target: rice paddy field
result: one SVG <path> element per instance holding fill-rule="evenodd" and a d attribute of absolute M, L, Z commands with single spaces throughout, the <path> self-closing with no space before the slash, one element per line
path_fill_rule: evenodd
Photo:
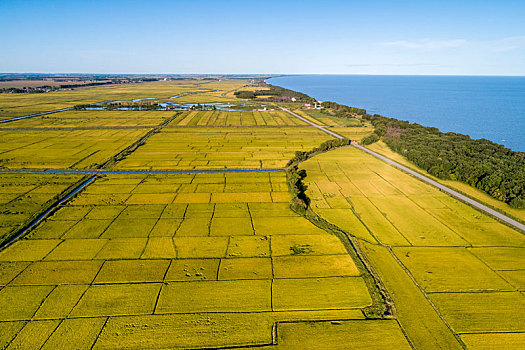
<path fill-rule="evenodd" d="M 379 327 L 386 337 L 380 341 L 408 346 L 395 320 L 365 321 L 360 309 L 369 306 L 372 301 L 361 273 L 339 239 L 322 230 L 289 209 L 285 173 L 256 174 L 137 175 L 133 176 L 108 175 L 98 179 L 73 200 L 61 208 L 24 238 L 0 253 L 1 272 L 0 313 L 2 333 L 11 346 L 29 341 L 36 347 L 55 347 L 70 341 L 72 336 L 95 348 L 148 348 L 242 346 L 265 344 L 273 348 L 275 326 L 283 344 L 293 348 L 299 343 L 298 334 L 308 333 L 314 338 L 335 335 L 333 343 L 344 342 L 343 329 L 351 329 L 353 323 L 371 333 Z M 305 321 L 323 320 L 318 324 Z M 334 324 L 330 320 L 345 320 Z M 78 334 L 69 333 L 72 327 Z"/>
<path fill-rule="evenodd" d="M 43 175 L 19 174 L 0 174 L 0 203 L 1 207 L 0 216 L 0 242 L 1 242 L 11 237 L 26 224 L 37 215 L 39 211 L 48 207 L 58 199 L 59 195 L 81 180 L 82 176 L 77 175 L 59 176 L 49 174 Z"/>
<path fill-rule="evenodd" d="M 264 169 L 283 168 L 296 151 L 307 151 L 330 138 L 325 133 L 310 127 L 296 128 L 298 127 L 260 128 L 251 127 L 245 128 L 232 127 L 228 128 L 217 128 L 205 127 L 197 128 L 167 127 L 160 132 L 154 135 L 142 146 L 116 165 L 118 169 Z"/>
<path fill-rule="evenodd" d="M 321 111 L 312 109 L 308 109 L 304 110 L 299 110 L 293 111 L 308 120 L 327 129 L 337 133 L 340 135 L 352 140 L 359 142 L 365 137 L 369 135 L 374 131 L 373 126 L 369 123 L 358 119 L 340 118 L 323 113 Z"/>
<path fill-rule="evenodd" d="M 317 214 L 354 236 L 360 241 L 361 248 L 391 294 L 395 304 L 399 321 L 412 343 L 418 348 L 432 348 L 446 344 L 445 348 L 514 348 L 525 339 L 525 323 L 522 314 L 525 310 L 523 275 L 525 270 L 525 235 L 504 225 L 430 186 L 355 148 L 347 147 L 315 157 L 301 165 L 307 172 L 308 195 L 312 200 L 312 206 Z"/>
<path fill-rule="evenodd" d="M 226 111 L 212 110 L 214 111 L 192 111 L 183 113 L 177 119 L 170 123 L 170 126 L 305 126 L 308 124 L 283 111 Z"/>
<path fill-rule="evenodd" d="M 354 258 L 347 243 L 289 209 L 291 197 L 283 168 L 296 151 L 307 151 L 329 139 L 328 135 L 281 111 L 167 111 L 67 111 L 5 123 L 0 128 L 0 242 L 5 243 L 48 209 L 50 213 L 14 242 L 0 249 L 0 348 L 60 349 L 74 347 L 79 349 L 238 348 L 292 349 L 301 348 L 412 348 L 396 318 L 367 318 L 364 310 L 378 303 L 368 270 Z M 196 92 L 172 99 L 200 103 L 221 101 L 238 102 L 222 95 L 245 85 L 244 80 L 212 82 L 196 81 L 165 82 L 97 88 L 27 96 L 0 96 L 2 117 L 103 100 L 156 97 L 160 100 L 190 92 Z M 112 172 L 96 175 L 66 171 L 98 170 Z M 78 187 L 92 175 L 94 180 Z M 71 198 L 63 199 L 74 190 L 78 190 Z M 38 174 L 27 170 L 48 171 Z"/>
<path fill-rule="evenodd" d="M 259 348 L 266 349 L 454 349 L 519 348 L 525 341 L 525 284 L 524 235 L 351 146 L 322 153 L 299 165 L 306 170 L 307 193 L 314 213 L 331 224 L 330 228 L 290 210 L 291 193 L 286 178 L 286 165 L 297 151 L 309 151 L 332 137 L 283 111 L 246 107 L 248 102 L 234 99 L 233 90 L 255 88 L 245 80 L 183 80 L 81 89 L 41 94 L 0 94 L 0 118 L 101 101 L 148 98 L 179 103 L 213 103 L 244 104 L 247 110 L 133 111 L 67 111 L 0 124 L 0 245 L 22 232 L 23 236 L 0 249 L 0 349 L 64 349 L 147 349 Z M 353 140 L 360 140 L 374 129 L 357 120 L 345 121 L 303 109 L 301 116 Z M 386 315 L 369 313 L 373 309 L 383 309 L 391 305 Z M 44 218 L 23 232 L 38 216 L 49 212 Z M 334 226 L 351 238 L 334 234 Z"/>
<path fill-rule="evenodd" d="M 353 118 L 345 118 L 333 116 L 329 114 L 321 112 L 323 110 L 310 109 L 298 112 L 299 114 L 306 118 L 311 120 L 315 120 L 319 125 L 322 125 L 332 127 L 344 126 L 345 127 L 358 127 L 362 125 L 362 123 L 359 119 Z"/>
<path fill-rule="evenodd" d="M 68 130 L 42 130 L 36 129 L 20 129 L 12 131 L 6 131 L 0 130 L 0 167 L 8 169 L 58 169 L 73 168 L 78 169 L 95 168 L 145 135 L 151 129 L 116 129 Z"/>

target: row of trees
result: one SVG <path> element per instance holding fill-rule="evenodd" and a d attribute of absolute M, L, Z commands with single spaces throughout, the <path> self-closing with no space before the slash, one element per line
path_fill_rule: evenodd
<path fill-rule="evenodd" d="M 0 89 L 0 93 L 44 93 L 52 91 L 57 91 L 57 88 L 52 86 L 46 85 L 47 86 L 33 87 L 25 87 L 17 88 L 13 87 L 9 88 L 4 88 Z"/>
<path fill-rule="evenodd" d="M 141 77 L 143 78 L 118 79 L 114 79 L 99 81 L 95 80 L 91 82 L 85 82 L 81 80 L 78 80 L 78 83 L 74 82 L 69 82 L 65 84 L 58 84 L 61 82 L 59 80 L 55 81 L 50 81 L 54 85 L 46 85 L 31 87 L 9 87 L 0 89 L 0 93 L 44 93 L 48 92 L 57 91 L 61 89 L 73 89 L 83 87 L 90 87 L 106 85 L 117 84 L 125 84 L 158 81 L 160 78 L 153 78 Z M 10 80 L 1 80 L 4 81 L 12 81 Z"/>
<path fill-rule="evenodd" d="M 246 99 L 255 99 L 260 96 L 271 96 L 263 99 L 265 101 L 277 102 L 290 101 L 295 98 L 296 102 L 305 103 L 314 103 L 315 99 L 303 93 L 280 87 L 269 84 L 260 84 L 260 86 L 269 88 L 268 89 L 251 91 L 236 91 L 234 94 L 236 97 Z"/>
<path fill-rule="evenodd" d="M 367 114 L 367 113 L 366 109 L 357 108 L 339 104 L 335 102 L 327 101 L 321 103 L 321 106 L 324 108 L 330 109 L 334 112 L 337 117 L 354 117 L 358 115 L 362 116 Z"/>
<path fill-rule="evenodd" d="M 466 183 L 487 193 L 497 199 L 503 201 L 516 208 L 525 208 L 525 153 L 513 151 L 491 141 L 484 139 L 475 140 L 466 135 L 450 132 L 444 133 L 433 127 L 425 127 L 416 123 L 412 123 L 382 116 L 377 114 L 372 116 L 366 114 L 365 118 L 371 121 L 375 128 L 375 133 L 361 141 L 365 144 L 374 142 L 382 138 L 389 147 L 432 175 L 442 179 L 457 180 Z"/>
<path fill-rule="evenodd" d="M 123 103 L 119 102 L 108 102 L 110 103 L 87 104 L 80 104 L 73 107 L 74 110 L 79 110 L 98 109 L 102 108 L 106 110 L 118 110 L 121 108 L 132 110 L 166 110 L 170 109 L 170 105 L 165 107 L 155 102 L 127 102 Z"/>
<path fill-rule="evenodd" d="M 286 165 L 289 166 L 302 162 L 319 153 L 325 152 L 329 150 L 348 145 L 351 141 L 346 138 L 341 139 L 331 139 L 324 142 L 319 145 L 321 146 L 315 147 L 309 151 L 296 151 L 294 156 Z"/>
<path fill-rule="evenodd" d="M 294 156 L 287 164 L 287 181 L 292 194 L 292 198 L 291 205 L 294 210 L 305 215 L 310 202 L 310 200 L 306 194 L 307 186 L 302 182 L 306 177 L 306 170 L 302 169 L 298 170 L 298 164 L 321 152 L 325 152 L 329 150 L 344 146 L 349 144 L 349 140 L 345 138 L 346 139 L 331 139 L 322 143 L 320 146 L 316 147 L 309 151 L 296 151 Z"/>

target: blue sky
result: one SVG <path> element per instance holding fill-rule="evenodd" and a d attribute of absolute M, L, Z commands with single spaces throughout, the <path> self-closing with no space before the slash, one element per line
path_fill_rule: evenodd
<path fill-rule="evenodd" d="M 288 1 L 284 0 L 232 1 L 193 0 L 177 1 L 62 1 L 0 0 L 0 72 L 87 72 L 110 73 L 267 73 L 384 74 L 520 75 L 525 75 L 525 0 L 468 1 L 401 1 Z"/>

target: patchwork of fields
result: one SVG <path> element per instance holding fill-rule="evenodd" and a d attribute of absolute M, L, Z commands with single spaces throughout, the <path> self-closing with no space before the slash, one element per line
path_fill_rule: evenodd
<path fill-rule="evenodd" d="M 118 169 L 254 169 L 283 168 L 296 151 L 307 151 L 330 138 L 325 133 L 311 127 L 293 128 L 212 128 L 208 127 L 196 128 L 184 128 L 166 127 L 161 132 L 154 135 L 142 146 L 117 165 Z"/>
<path fill-rule="evenodd" d="M 424 183 L 354 148 L 345 148 L 321 155 L 302 164 L 307 173 L 308 195 L 312 200 L 312 206 L 317 214 L 358 238 L 365 253 L 390 292 L 397 308 L 399 321 L 415 347 L 427 348 L 446 343 L 448 348 L 461 348 L 460 343 L 452 336 L 456 333 L 467 347 L 477 348 L 488 344 L 490 348 L 514 348 L 513 345 L 522 344 L 525 338 L 525 323 L 522 315 L 525 311 L 524 285 L 525 275 L 525 236 Z"/>
<path fill-rule="evenodd" d="M 30 130 L 0 131 L 0 167 L 11 169 L 56 169 L 73 168 L 78 169 L 95 168 L 145 135 L 150 129 L 118 129 L 70 130 Z"/>
<path fill-rule="evenodd" d="M 48 348 L 68 341 L 68 328 L 75 326 L 83 331 L 78 336 L 98 348 L 130 347 L 154 341 L 155 347 L 186 347 L 272 343 L 272 325 L 278 320 L 363 319 L 359 309 L 371 304 L 369 293 L 358 269 L 340 241 L 290 210 L 284 172 L 259 174 L 213 174 L 154 176 L 149 175 L 133 176 L 107 175 L 89 186 L 77 197 L 34 230 L 31 234 L 0 253 L 3 288 L 0 292 L 0 327 L 6 332 L 18 333 L 13 342 L 38 333 L 31 341 L 45 343 Z M 403 343 L 399 329 L 390 327 L 389 336 Z M 168 333 L 174 337 L 158 337 L 171 325 L 176 326 Z M 224 338 L 211 336 L 217 332 L 225 332 Z M 153 335 L 154 339 L 144 333 L 144 326 Z M 327 332 L 323 327 L 312 332 Z M 129 328 L 133 323 L 138 331 Z"/>
<path fill-rule="evenodd" d="M 72 107 L 79 104 L 86 104 L 112 100 L 121 101 L 154 97 L 163 101 L 172 101 L 179 102 L 179 100 L 169 98 L 192 92 L 211 91 L 223 88 L 228 89 L 232 89 L 240 87 L 247 83 L 241 80 L 228 82 L 224 84 L 216 83 L 211 84 L 204 81 L 181 81 L 174 81 L 158 82 L 135 84 L 112 85 L 90 88 L 79 88 L 71 91 L 65 90 L 39 94 L 0 94 L 0 120 L 65 108 Z"/>
<path fill-rule="evenodd" d="M 237 169 L 263 170 L 284 167 L 296 151 L 308 151 L 330 137 L 281 111 L 239 112 L 69 111 L 7 123 L 0 127 L 0 166 L 2 170 L 55 169 L 57 174 L 2 173 L 0 179 L 0 235 L 2 242 L 71 191 L 84 176 L 58 173 L 68 169 L 98 169 L 139 172 L 100 175 L 28 233 L 0 252 L 0 348 L 56 348 L 105 349 L 259 347 L 267 349 L 288 348 L 411 348 L 397 319 L 367 319 L 362 310 L 375 303 L 368 273 L 349 253 L 349 245 L 289 209 L 290 195 L 284 171 L 228 172 Z M 227 100 L 222 94 L 247 84 L 240 80 L 215 82 L 191 81 L 151 83 L 97 88 L 31 96 L 0 97 L 2 117 L 25 111 L 44 111 L 53 104 L 57 107 L 104 100 L 155 97 L 161 100 L 189 92 L 204 91 L 171 99 L 176 102 L 200 103 Z M 153 174 L 149 170 L 217 170 L 212 172 L 177 174 Z M 347 129 L 357 135 L 360 131 Z"/>
<path fill-rule="evenodd" d="M 299 165 L 306 170 L 307 193 L 315 214 L 353 236 L 356 248 L 289 209 L 290 195 L 284 168 L 297 151 L 308 151 L 330 139 L 329 135 L 281 110 L 259 110 L 257 103 L 233 99 L 233 92 L 249 83 L 242 80 L 185 80 L 80 89 L 42 94 L 0 94 L 0 119 L 92 102 L 148 98 L 179 103 L 239 103 L 247 111 L 69 111 L 0 124 L 0 244 L 7 241 L 49 208 L 52 213 L 14 243 L 0 250 L 0 348 L 83 348 L 87 349 L 202 348 L 246 348 L 281 349 L 315 348 L 342 349 L 519 348 L 525 341 L 525 253 L 525 236 L 447 195 L 357 149 L 346 147 L 321 154 Z M 355 141 L 369 135 L 374 128 L 355 119 L 342 119 L 314 110 L 297 111 L 305 118 Z M 383 288 L 394 303 L 392 317 L 369 319 L 366 312 L 378 304 L 378 288 Z M 100 175 L 60 206 L 56 204 L 88 177 L 60 172 L 74 169 L 114 171 Z M 52 169 L 56 173 L 26 174 L 24 169 Z M 185 173 L 160 174 L 163 169 Z"/>
<path fill-rule="evenodd" d="M 0 124 L 0 129 L 11 129 L 22 128 L 48 129 L 65 128 L 71 129 L 80 128 L 110 128 L 133 127 L 147 127 L 152 128 L 162 123 L 175 114 L 173 111 L 135 111 L 131 112 L 127 111 L 75 111 L 71 110 L 27 119 L 24 119 L 8 123 Z"/>
<path fill-rule="evenodd" d="M 213 110 L 209 111 L 196 111 L 186 112 L 170 124 L 180 126 L 291 126 L 300 125 L 304 126 L 308 124 L 298 119 L 283 111 L 228 111 Z"/>

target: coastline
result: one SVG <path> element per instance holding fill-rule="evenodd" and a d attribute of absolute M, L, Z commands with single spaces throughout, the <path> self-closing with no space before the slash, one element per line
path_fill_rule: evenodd
<path fill-rule="evenodd" d="M 487 139 L 515 152 L 525 152 L 525 117 L 525 100 L 520 105 L 521 91 L 525 91 L 525 76 L 458 76 L 400 75 L 298 75 L 284 75 L 277 78 L 296 78 L 291 82 L 284 82 L 271 77 L 265 80 L 269 84 L 295 90 L 312 96 L 319 100 L 327 100 L 354 107 L 366 109 L 370 114 L 379 114 L 387 117 L 419 124 L 428 127 L 435 127 L 444 133 L 451 132 L 468 136 L 475 140 Z M 479 79 L 486 79 L 493 81 L 499 78 L 515 81 L 519 80 L 519 90 L 513 90 L 511 96 L 506 96 L 499 90 L 496 97 L 503 99 L 500 103 L 514 108 L 498 117 L 494 111 L 502 107 L 491 101 L 489 106 L 482 101 L 480 107 L 474 104 L 477 100 L 473 100 L 469 105 L 464 100 L 479 92 L 484 99 L 490 100 L 496 99 L 479 87 Z M 448 92 L 442 89 L 450 88 L 449 78 L 468 79 L 465 88 L 473 89 L 467 93 L 459 90 L 461 86 L 451 90 L 449 101 L 445 97 Z M 391 90 L 392 85 L 400 83 L 401 87 L 396 91 Z M 492 109 L 493 117 L 484 112 L 487 108 Z M 425 99 L 433 100 L 433 104 L 424 104 Z M 415 87 L 411 87 L 412 83 L 411 79 L 416 79 Z M 429 91 L 424 92 L 414 91 L 416 88 Z M 352 103 L 351 100 L 362 101 L 364 103 Z M 428 96 L 436 93 L 438 97 Z M 428 78 L 432 79 L 428 82 L 423 81 Z M 374 96 L 381 96 L 380 101 Z M 388 109 L 396 112 L 389 113 Z M 499 85 L 492 88 L 500 88 Z"/>

